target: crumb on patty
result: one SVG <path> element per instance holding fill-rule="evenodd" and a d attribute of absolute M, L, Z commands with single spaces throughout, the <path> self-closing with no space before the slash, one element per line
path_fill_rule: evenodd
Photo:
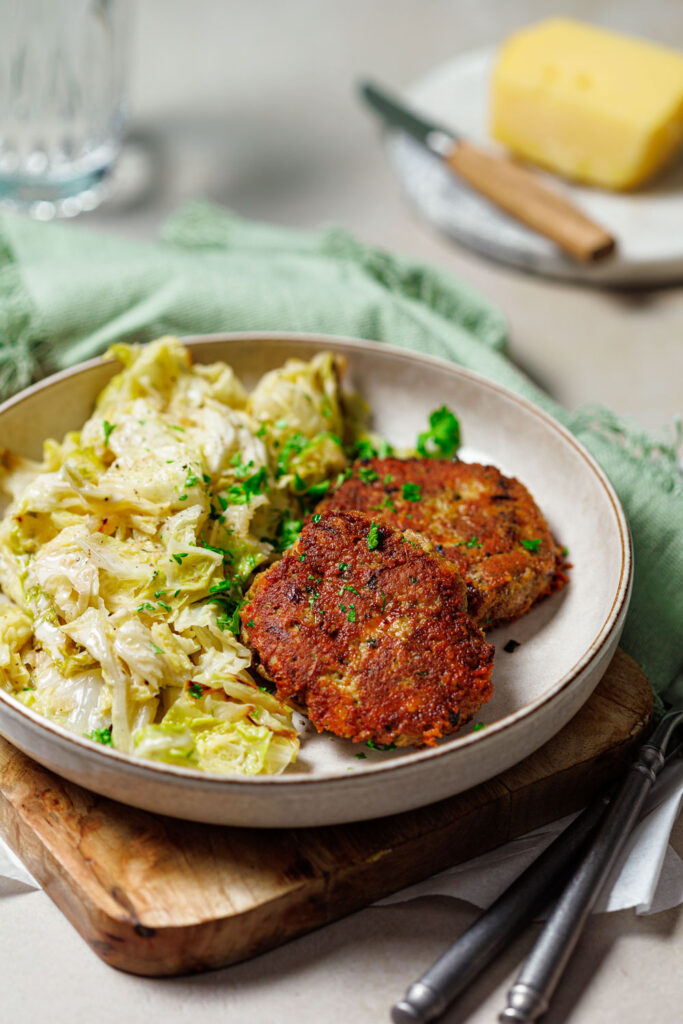
<path fill-rule="evenodd" d="M 352 475 L 318 507 L 365 511 L 398 529 L 411 529 L 426 536 L 440 553 L 456 566 L 467 582 L 469 612 L 480 626 L 490 628 L 523 615 L 540 598 L 562 586 L 567 581 L 562 554 L 549 529 L 548 524 L 524 485 L 514 478 L 506 477 L 493 466 L 442 459 L 424 458 L 392 458 L 363 460 L 352 467 Z"/>
<path fill-rule="evenodd" d="M 361 512 L 325 510 L 309 519 L 296 543 L 280 560 L 258 576 L 247 594 L 241 614 L 244 640 L 254 649 L 259 672 L 274 683 L 281 698 L 304 707 L 318 731 L 327 730 L 343 737 L 385 745 L 434 744 L 438 738 L 456 731 L 492 696 L 493 649 L 466 613 L 466 586 L 454 565 L 433 551 L 428 541 L 408 531 L 402 532 Z"/>

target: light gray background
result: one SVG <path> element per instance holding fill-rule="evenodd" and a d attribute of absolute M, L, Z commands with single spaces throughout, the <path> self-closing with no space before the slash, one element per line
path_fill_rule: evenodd
<path fill-rule="evenodd" d="M 142 0 L 137 5 L 131 73 L 132 128 L 155 163 L 155 192 L 131 200 L 125 195 L 81 222 L 130 235 L 152 237 L 162 216 L 186 199 L 202 194 L 246 216 L 304 227 L 334 222 L 346 226 L 368 242 L 431 260 L 464 277 L 498 303 L 510 322 L 512 356 L 568 408 L 587 403 L 603 403 L 657 431 L 681 412 L 683 293 L 676 288 L 627 293 L 595 291 L 536 278 L 490 263 L 447 242 L 419 223 L 403 199 L 382 148 L 376 122 L 358 104 L 353 85 L 366 74 L 400 89 L 454 53 L 493 43 L 515 27 L 548 14 L 565 12 L 683 47 L 683 4 L 678 0 L 618 0 L 611 2 L 544 2 L 538 0 L 180 0 Z"/>
<path fill-rule="evenodd" d="M 153 237 L 160 218 L 182 201 L 200 195 L 222 202 L 243 215 L 304 227 L 333 222 L 346 226 L 368 242 L 432 260 L 473 283 L 501 306 L 510 324 L 513 358 L 568 407 L 600 401 L 655 430 L 670 422 L 681 406 L 683 293 L 679 287 L 628 294 L 592 291 L 530 277 L 486 262 L 434 236 L 406 207 L 383 154 L 375 125 L 353 98 L 353 82 L 366 72 L 399 88 L 454 53 L 494 42 L 516 26 L 551 13 L 569 13 L 681 47 L 683 43 L 683 5 L 677 0 L 616 0 L 602 3 L 495 0 L 141 0 L 136 4 L 131 73 L 132 145 L 122 165 L 119 196 L 78 223 L 136 237 Z M 244 965 L 196 978 L 156 981 L 129 977 L 103 966 L 42 892 L 0 901 L 0 1002 L 2 1019 L 24 1024 L 47 1020 L 72 1024 L 175 1024 L 205 1020 L 255 1024 L 367 1024 L 387 1020 L 388 1007 L 407 985 L 475 916 L 471 908 L 459 902 L 427 898 L 406 906 L 367 910 Z M 642 919 L 627 911 L 593 918 L 546 1022 L 581 1024 L 671 1024 L 680 1017 L 683 994 L 680 969 L 683 929 L 677 910 Z M 470 992 L 446 1022 L 494 1022 L 509 982 L 535 931 L 521 939 Z M 154 188 L 137 193 L 131 183 L 152 159 Z"/>

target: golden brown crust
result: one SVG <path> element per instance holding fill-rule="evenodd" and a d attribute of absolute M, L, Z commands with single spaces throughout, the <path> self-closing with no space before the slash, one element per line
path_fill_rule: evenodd
<path fill-rule="evenodd" d="M 344 737 L 381 744 L 433 744 L 439 737 L 456 731 L 491 697 L 493 650 L 466 613 L 465 585 L 454 566 L 434 552 L 424 539 L 376 523 L 377 546 L 374 542 L 373 519 L 359 512 L 325 511 L 307 522 L 296 545 L 254 581 L 241 613 L 244 639 L 256 652 L 259 671 L 275 683 L 280 696 L 305 707 L 313 725 Z"/>
<path fill-rule="evenodd" d="M 356 509 L 381 517 L 382 521 L 400 529 L 409 528 L 425 535 L 448 560 L 455 564 L 467 582 L 469 611 L 479 625 L 488 628 L 521 616 L 540 598 L 566 583 L 561 550 L 553 538 L 546 521 L 528 491 L 518 480 L 504 476 L 496 467 L 448 460 L 417 458 L 406 459 L 388 458 L 366 460 L 353 466 L 353 475 L 320 504 L 319 508 Z"/>

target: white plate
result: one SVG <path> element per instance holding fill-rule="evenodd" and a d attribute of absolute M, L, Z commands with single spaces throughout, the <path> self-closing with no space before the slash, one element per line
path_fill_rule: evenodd
<path fill-rule="evenodd" d="M 593 265 L 580 264 L 565 255 L 552 243 L 513 220 L 452 175 L 445 166 L 405 134 L 391 133 L 386 137 L 389 156 L 408 195 L 429 222 L 458 241 L 492 258 L 544 275 L 600 284 L 650 283 L 680 280 L 683 276 L 683 158 L 650 185 L 631 193 L 617 193 L 572 184 L 550 175 L 543 175 L 551 186 L 564 192 L 577 206 L 609 230 L 619 242 L 615 255 Z M 496 49 L 489 48 L 458 56 L 429 74 L 409 89 L 407 95 L 417 110 L 472 140 L 500 149 L 488 136 L 489 85 Z"/>
<path fill-rule="evenodd" d="M 297 767 L 277 778 L 228 778 L 138 759 L 100 747 L 51 723 L 0 689 L 0 732 L 20 749 L 63 776 L 107 796 L 154 812 L 219 824 L 270 827 L 324 825 L 396 813 L 439 800 L 490 778 L 534 751 L 561 728 L 588 697 L 608 665 L 619 638 L 627 608 L 631 576 L 630 538 L 624 514 L 608 481 L 587 452 L 561 425 L 520 397 L 454 364 L 374 343 L 321 336 L 244 334 L 194 339 L 191 346 L 197 361 L 228 360 L 248 386 L 290 356 L 308 357 L 325 348 L 347 356 L 349 386 L 362 392 L 373 408 L 375 428 L 396 445 L 412 445 L 432 410 L 446 403 L 461 417 L 465 457 L 488 460 L 529 486 L 560 542 L 568 546 L 574 567 L 569 585 L 515 624 L 490 634 L 497 646 L 493 697 L 476 718 L 488 727 L 475 733 L 471 726 L 434 749 L 378 752 L 326 735 L 306 735 Z M 0 407 L 0 446 L 39 457 L 42 439 L 79 427 L 90 414 L 94 398 L 118 367 L 112 362 L 94 360 L 35 385 Z M 501 647 L 510 637 L 522 643 L 512 655 Z"/>

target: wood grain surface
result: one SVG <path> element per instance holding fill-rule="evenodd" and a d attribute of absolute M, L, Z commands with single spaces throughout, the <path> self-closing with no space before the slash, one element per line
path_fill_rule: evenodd
<path fill-rule="evenodd" d="M 522 164 L 510 159 L 489 153 L 468 142 L 457 142 L 445 160 L 453 170 L 470 185 L 516 219 L 555 242 L 566 252 L 581 262 L 590 262 L 601 259 L 611 254 L 615 247 L 615 239 L 601 226 L 597 224 L 556 191 L 545 185 L 539 174 Z"/>
<path fill-rule="evenodd" d="M 466 793 L 412 812 L 364 823 L 313 829 L 267 831 L 207 826 L 152 815 L 102 798 L 54 776 L 0 738 L 0 831 L 64 913 L 101 959 L 115 967 L 140 975 L 171 975 L 212 969 L 253 956 L 458 862 L 463 861 L 578 808 L 625 767 L 652 714 L 652 696 L 645 676 L 623 652 L 618 651 L 601 684 L 576 717 L 551 741 L 512 769 Z"/>

